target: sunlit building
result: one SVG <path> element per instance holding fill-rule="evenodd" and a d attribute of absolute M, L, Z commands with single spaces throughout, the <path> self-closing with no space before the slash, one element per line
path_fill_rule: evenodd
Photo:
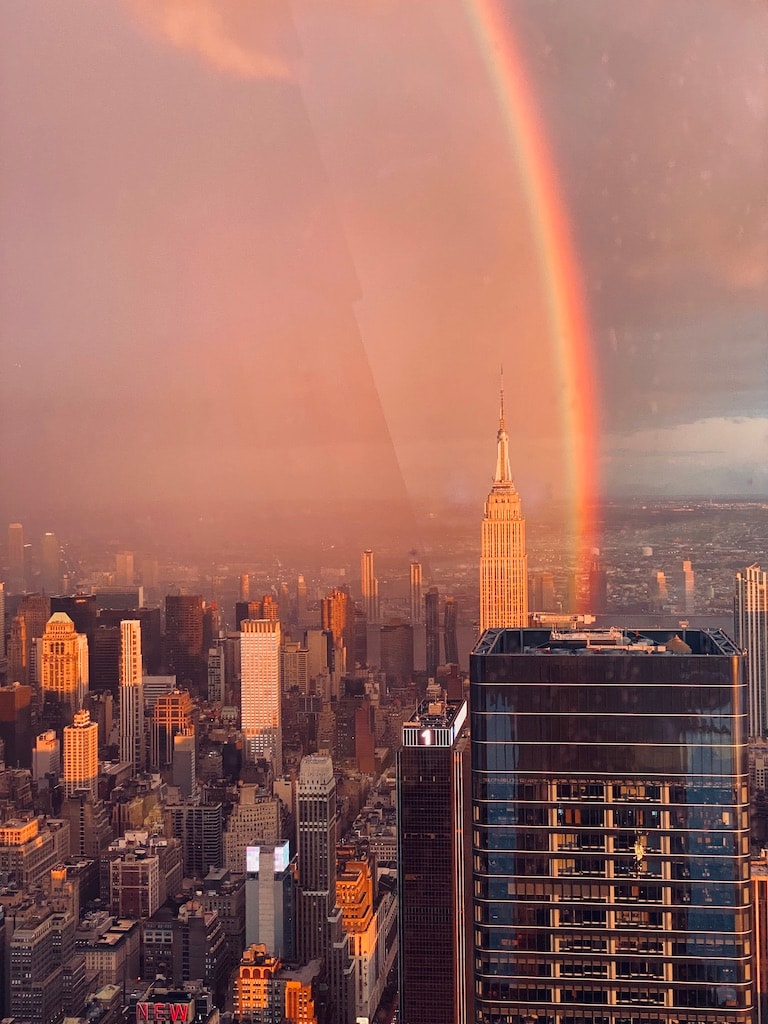
<path fill-rule="evenodd" d="M 749 700 L 749 735 L 755 737 L 764 737 L 768 729 L 768 575 L 757 563 L 736 574 L 734 605 L 734 637 L 737 643 L 746 653 L 746 671 Z"/>
<path fill-rule="evenodd" d="M 289 1021 L 293 1024 L 317 1024 L 318 1020 L 315 1010 L 315 991 L 323 976 L 322 965 L 319 960 L 315 960 L 300 968 L 291 968 L 284 966 L 279 957 L 269 953 L 263 944 L 252 944 L 245 950 L 234 980 L 233 1008 L 235 1020 L 256 1024 L 271 1024 L 276 1021 Z"/>
<path fill-rule="evenodd" d="M 252 761 L 264 758 L 270 761 L 275 775 L 282 773 L 281 686 L 280 674 L 281 654 L 281 629 L 279 619 L 247 620 L 241 623 L 241 726 L 245 739 L 247 757 Z"/>
<path fill-rule="evenodd" d="M 379 584 L 375 574 L 374 555 L 372 549 L 366 549 L 361 554 L 361 590 L 363 607 L 369 624 L 379 622 Z"/>
<path fill-rule="evenodd" d="M 74 624 L 66 613 L 56 612 L 49 618 L 42 637 L 42 650 L 40 672 L 42 695 L 44 701 L 54 701 L 67 706 L 71 714 L 83 707 L 89 679 L 88 644 L 86 636 L 76 632 Z"/>
<path fill-rule="evenodd" d="M 700 1024 L 755 1021 L 752 893 L 750 881 L 747 746 L 747 696 L 740 650 L 719 630 L 603 630 L 567 631 L 528 629 L 486 631 L 471 656 L 473 888 L 475 1022 L 515 1024 L 528 1019 L 554 1024 L 644 1022 Z"/>
<path fill-rule="evenodd" d="M 189 691 L 175 689 L 169 693 L 158 696 L 153 706 L 150 730 L 151 735 L 150 750 L 150 763 L 153 769 L 164 770 L 172 765 L 174 752 L 174 736 L 179 735 L 189 735 L 194 733 L 193 704 Z"/>
<path fill-rule="evenodd" d="M 51 532 L 46 532 L 41 539 L 40 554 L 41 586 L 44 594 L 50 597 L 61 592 L 61 559 L 60 546 L 56 535 Z"/>
<path fill-rule="evenodd" d="M 65 795 L 69 797 L 80 791 L 88 791 L 95 800 L 98 796 L 98 775 L 99 771 L 98 752 L 98 724 L 90 721 L 90 714 L 86 709 L 75 712 L 73 724 L 64 728 L 63 733 L 64 767 L 63 776 Z"/>
<path fill-rule="evenodd" d="M 123 620 L 120 624 L 119 699 L 120 705 L 120 757 L 122 761 L 131 763 L 136 771 L 144 770 L 146 766 L 146 753 L 141 642 L 141 623 L 137 620 Z"/>
<path fill-rule="evenodd" d="M 412 624 L 420 624 L 423 620 L 423 570 L 420 562 L 410 562 L 410 620 Z"/>
<path fill-rule="evenodd" d="M 497 459 L 493 485 L 486 501 L 481 533 L 480 586 L 480 629 L 499 627 L 519 627 L 527 625 L 528 613 L 528 591 L 525 522 L 522 515 L 521 500 L 512 478 L 509 456 L 509 439 L 505 424 L 502 392 L 499 427 L 497 435 Z"/>

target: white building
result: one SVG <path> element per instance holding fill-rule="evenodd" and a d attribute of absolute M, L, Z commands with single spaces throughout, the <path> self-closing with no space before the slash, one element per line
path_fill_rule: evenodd
<path fill-rule="evenodd" d="M 279 621 L 270 619 L 243 620 L 241 627 L 241 728 L 245 736 L 246 755 L 252 762 L 263 757 L 272 762 L 274 776 L 282 774 L 281 685 L 280 675 L 281 657 L 281 631 Z"/>
<path fill-rule="evenodd" d="M 120 703 L 120 760 L 133 763 L 134 771 L 144 770 L 146 764 L 146 750 L 144 720 L 144 703 L 141 646 L 141 623 L 137 620 L 123 620 L 120 625 L 121 633 L 119 689 Z"/>

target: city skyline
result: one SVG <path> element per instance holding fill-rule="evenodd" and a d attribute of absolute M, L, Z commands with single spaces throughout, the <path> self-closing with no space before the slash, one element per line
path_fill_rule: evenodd
<path fill-rule="evenodd" d="M 280 513 L 300 492 L 313 496 L 308 511 L 394 520 L 403 536 L 415 534 L 424 504 L 470 503 L 487 488 L 488 393 L 501 360 L 508 366 L 509 417 L 516 476 L 529 508 L 571 499 L 569 477 L 590 468 L 604 479 L 596 496 L 632 493 L 765 494 L 765 135 L 766 107 L 760 85 L 766 27 L 759 4 L 646 4 L 641 14 L 596 1 L 577 5 L 450 3 L 414 13 L 401 2 L 360 9 L 343 4 L 272 3 L 211 14 L 211 5 L 137 2 L 79 9 L 55 4 L 6 5 L 0 13 L 5 86 L 0 311 L 3 334 L 2 471 L 5 521 L 27 521 L 39 511 L 91 514 L 128 507 L 140 518 L 170 506 L 182 521 L 209 507 L 201 465 L 214 466 L 220 503 L 252 500 Z M 588 344 L 566 373 L 554 342 L 546 296 L 550 268 L 535 247 L 537 209 L 526 196 L 526 153 L 512 95 L 494 58 L 494 39 L 507 56 L 513 47 L 581 271 L 579 293 L 587 312 Z M 595 435 L 578 443 L 563 401 L 587 382 L 595 398 Z"/>

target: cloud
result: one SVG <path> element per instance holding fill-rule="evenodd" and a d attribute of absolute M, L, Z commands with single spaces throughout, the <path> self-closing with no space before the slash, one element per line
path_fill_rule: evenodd
<path fill-rule="evenodd" d="M 292 70 L 289 62 L 272 45 L 271 32 L 260 38 L 258 10 L 253 12 L 254 17 L 249 17 L 248 9 L 238 5 L 224 4 L 214 0 L 124 0 L 126 6 L 143 28 L 178 49 L 193 53 L 209 66 L 234 76 L 246 79 L 287 79 L 292 77 Z"/>

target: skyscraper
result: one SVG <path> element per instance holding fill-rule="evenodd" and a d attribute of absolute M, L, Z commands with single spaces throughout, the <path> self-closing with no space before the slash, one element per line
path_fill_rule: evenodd
<path fill-rule="evenodd" d="M 192 691 L 197 694 L 202 692 L 207 684 L 207 649 L 204 645 L 203 612 L 203 603 L 201 595 L 168 595 L 165 600 L 166 617 L 165 622 L 165 652 L 166 668 L 169 673 L 177 676 L 179 684 L 192 683 Z"/>
<path fill-rule="evenodd" d="M 768 728 L 768 575 L 756 563 L 736 574 L 734 606 L 734 636 L 738 645 L 746 651 L 746 671 L 749 702 L 749 736 L 764 737 Z"/>
<path fill-rule="evenodd" d="M 65 612 L 56 612 L 49 618 L 42 637 L 42 653 L 40 671 L 42 696 L 44 701 L 55 701 L 68 706 L 71 718 L 75 711 L 83 707 L 89 679 L 88 654 L 88 643 L 85 635 L 77 633 L 70 617 Z"/>
<path fill-rule="evenodd" d="M 573 1021 L 746 1024 L 757 1019 L 754 1003 L 746 739 L 747 698 L 739 649 L 721 631 L 613 630 L 563 633 L 541 629 L 487 631 L 471 656 L 474 974 L 476 1022 Z"/>
<path fill-rule="evenodd" d="M 143 685 L 141 646 L 141 623 L 137 620 L 123 620 L 120 625 L 119 703 L 120 723 L 120 756 L 122 761 L 131 762 L 135 771 L 143 771 L 146 767 Z"/>
<path fill-rule="evenodd" d="M 692 615 L 695 611 L 695 574 L 690 560 L 684 560 L 682 564 L 682 609 L 686 615 Z"/>
<path fill-rule="evenodd" d="M 50 597 L 61 592 L 61 563 L 60 546 L 56 535 L 50 531 L 42 536 L 40 552 L 41 586 L 44 594 Z"/>
<path fill-rule="evenodd" d="M 378 580 L 375 575 L 374 554 L 372 550 L 366 549 L 361 554 L 361 591 L 364 610 L 369 624 L 379 622 L 379 587 Z"/>
<path fill-rule="evenodd" d="M 528 609 L 527 559 L 525 541 L 525 522 L 522 515 L 520 498 L 512 478 L 509 457 L 509 439 L 505 425 L 502 389 L 499 428 L 497 434 L 497 459 L 493 485 L 486 501 L 481 533 L 480 586 L 480 629 L 499 627 L 521 627 L 527 625 Z"/>
<path fill-rule="evenodd" d="M 280 669 L 281 629 L 279 619 L 245 619 L 241 625 L 241 727 L 245 737 L 247 757 L 252 761 L 265 757 L 272 762 L 274 775 L 282 774 L 281 688 Z"/>
<path fill-rule="evenodd" d="M 431 587 L 424 596 L 426 632 L 426 669 L 428 678 L 436 678 L 437 668 L 440 663 L 440 630 L 439 593 L 437 587 Z"/>
<path fill-rule="evenodd" d="M 8 527 L 8 552 L 9 574 L 8 585 L 10 593 L 15 594 L 23 593 L 26 588 L 25 557 L 24 548 L 23 526 L 19 523 L 11 523 Z"/>
<path fill-rule="evenodd" d="M 70 797 L 79 791 L 88 791 L 95 801 L 98 797 L 98 724 L 90 721 L 90 713 L 86 710 L 79 710 L 75 713 L 73 725 L 64 727 L 64 769 L 63 778 L 66 796 Z"/>
<path fill-rule="evenodd" d="M 412 717 L 402 726 L 402 747 L 397 757 L 399 972 L 401 1016 L 409 1024 L 442 1024 L 445 1020 L 461 1024 L 470 1021 L 471 965 L 467 950 L 471 939 L 471 920 L 468 916 L 471 830 L 469 815 L 470 749 L 467 728 L 467 704 L 463 701 L 422 702 Z"/>
<path fill-rule="evenodd" d="M 328 757 L 310 755 L 301 760 L 297 797 L 298 875 L 297 910 L 297 957 L 305 963 L 316 958 L 322 959 L 327 966 L 332 1010 L 329 1019 L 345 1024 L 351 1017 L 353 994 L 350 987 L 353 964 L 349 955 L 349 942 L 342 926 L 342 914 L 336 903 L 337 796 L 332 760 Z"/>
<path fill-rule="evenodd" d="M 422 565 L 418 562 L 410 562 L 410 620 L 412 624 L 420 624 L 423 620 L 423 607 L 422 603 L 423 577 Z"/>

